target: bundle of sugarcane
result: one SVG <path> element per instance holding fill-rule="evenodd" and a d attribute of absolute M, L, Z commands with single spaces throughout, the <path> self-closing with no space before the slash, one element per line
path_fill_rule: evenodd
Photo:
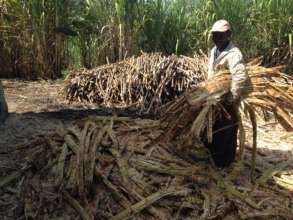
<path fill-rule="evenodd" d="M 98 117 L 85 118 L 61 132 L 46 135 L 19 147 L 9 155 L 17 164 L 17 170 L 0 179 L 0 201 L 4 205 L 0 207 L 0 218 L 2 213 L 15 219 L 23 218 L 44 219 L 76 219 L 77 215 L 83 220 L 104 219 L 175 219 L 223 219 L 231 215 L 238 219 L 244 219 L 257 217 L 266 218 L 271 217 L 289 219 L 293 217 L 292 209 L 293 201 L 286 190 L 292 189 L 292 181 L 289 174 L 282 174 L 276 182 L 271 182 L 272 175 L 266 172 L 268 167 L 258 167 L 260 176 L 249 195 L 246 190 L 252 188 L 250 180 L 247 176 L 247 168 L 233 179 L 230 175 L 224 177 L 208 163 L 194 160 L 190 161 L 186 160 L 183 153 L 177 154 L 172 151 L 170 143 L 163 144 L 155 141 L 164 131 L 159 128 L 159 121 L 121 117 Z M 292 168 L 292 159 L 274 167 L 274 171 L 286 167 Z M 2 170 L 12 171 L 8 166 Z M 276 190 L 277 185 L 283 186 Z"/>
<path fill-rule="evenodd" d="M 166 139 L 171 140 L 179 139 L 185 137 L 185 142 L 188 138 L 188 143 L 191 143 L 201 138 L 202 132 L 207 131 L 208 138 L 211 139 L 213 122 L 216 117 L 217 109 L 222 109 L 221 103 L 222 99 L 215 99 L 215 97 L 220 97 L 224 98 L 225 94 L 230 90 L 231 78 L 229 71 L 223 70 L 211 79 L 201 83 L 188 91 L 174 102 L 165 106 L 163 112 L 162 124 L 166 129 Z M 241 108 L 243 113 L 248 113 L 253 122 L 255 129 L 256 127 L 255 114 L 260 115 L 259 112 L 270 112 L 287 131 L 292 131 L 293 127 L 293 120 L 290 116 L 293 111 L 293 78 L 280 72 L 282 66 L 271 68 L 262 67 L 253 62 L 247 64 L 247 70 L 250 77 L 250 82 L 247 88 L 247 93 L 242 102 Z"/>
<path fill-rule="evenodd" d="M 64 89 L 66 97 L 69 101 L 86 101 L 106 106 L 117 107 L 121 107 L 134 106 L 142 112 L 148 112 L 155 109 L 159 106 L 173 99 L 187 89 L 196 84 L 204 79 L 206 71 L 206 64 L 207 58 L 203 54 L 195 55 L 194 59 L 185 56 L 178 57 L 174 55 L 170 56 L 165 56 L 158 53 L 152 54 L 144 54 L 136 58 L 133 57 L 117 63 L 106 65 L 90 70 L 83 69 L 75 71 L 69 74 L 66 85 Z"/>

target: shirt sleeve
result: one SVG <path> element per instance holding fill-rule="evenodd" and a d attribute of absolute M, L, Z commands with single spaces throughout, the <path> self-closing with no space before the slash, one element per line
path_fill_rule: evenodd
<path fill-rule="evenodd" d="M 229 69 L 231 73 L 232 77 L 231 88 L 231 92 L 234 98 L 238 98 L 241 97 L 247 86 L 249 76 L 248 78 L 248 75 L 245 66 L 244 62 L 243 57 L 240 51 L 235 51 L 237 52 L 232 53 L 230 58 L 228 59 L 228 63 Z"/>
<path fill-rule="evenodd" d="M 208 72 L 207 79 L 213 78 L 212 77 L 214 74 L 214 69 L 213 65 L 215 61 L 215 57 L 214 52 L 215 54 L 215 49 L 214 47 L 211 51 L 208 65 Z"/>

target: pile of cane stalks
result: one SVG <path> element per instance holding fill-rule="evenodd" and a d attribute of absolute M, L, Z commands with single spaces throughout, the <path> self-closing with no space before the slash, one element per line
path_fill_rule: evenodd
<path fill-rule="evenodd" d="M 192 86 L 203 80 L 206 72 L 207 64 L 206 66 L 207 58 L 204 54 L 197 54 L 192 58 L 183 56 L 179 57 L 175 55 L 169 56 L 165 56 L 159 53 L 143 54 L 138 57 L 132 57 L 118 63 L 105 65 L 91 70 L 83 69 L 73 71 L 68 75 L 64 92 L 67 100 L 71 102 L 76 101 L 94 103 L 100 106 L 115 107 L 128 107 L 132 106 L 142 113 L 147 113 L 155 111 L 158 107 L 174 99 Z"/>
<path fill-rule="evenodd" d="M 16 171 L 7 170 L 2 172 L 5 176 L 0 179 L 0 213 L 6 213 L 6 219 L 80 219 L 84 220 L 103 219 L 225 219 L 293 219 L 293 181 L 292 177 L 293 159 L 276 164 L 268 163 L 256 156 L 257 151 L 256 144 L 257 119 L 266 113 L 273 114 L 280 124 L 288 131 L 292 131 L 293 94 L 292 85 L 293 79 L 281 73 L 278 67 L 269 69 L 250 63 L 247 67 L 251 80 L 249 92 L 241 104 L 238 161 L 230 168 L 222 171 L 215 168 L 202 142 L 203 135 L 212 138 L 212 126 L 221 107 L 221 100 L 214 98 L 225 94 L 229 89 L 231 80 L 228 73 L 224 71 L 213 79 L 201 83 L 187 91 L 174 101 L 162 107 L 160 120 L 112 116 L 107 117 L 95 116 L 82 119 L 58 132 L 35 138 L 9 152 L 9 156 L 18 162 Z M 244 150 L 245 134 L 242 122 L 246 114 L 252 123 L 254 142 L 252 149 Z"/>

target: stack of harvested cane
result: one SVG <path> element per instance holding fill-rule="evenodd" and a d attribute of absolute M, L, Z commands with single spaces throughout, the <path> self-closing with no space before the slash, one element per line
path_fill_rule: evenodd
<path fill-rule="evenodd" d="M 103 106 L 117 107 L 134 106 L 142 112 L 149 112 L 180 95 L 184 91 L 194 85 L 203 80 L 206 72 L 206 57 L 197 55 L 192 59 L 188 57 L 164 56 L 158 53 L 153 54 L 144 54 L 137 58 L 130 58 L 118 63 L 103 66 L 90 70 L 82 69 L 78 71 L 74 71 L 67 77 L 67 84 L 64 90 L 68 101 L 86 101 L 99 104 Z"/>

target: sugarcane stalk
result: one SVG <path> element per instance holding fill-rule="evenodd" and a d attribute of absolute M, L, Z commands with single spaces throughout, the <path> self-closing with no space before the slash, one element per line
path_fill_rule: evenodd
<path fill-rule="evenodd" d="M 271 167 L 271 168 L 266 170 L 256 181 L 256 185 L 264 183 L 269 179 L 271 178 L 279 172 L 286 168 L 288 166 L 292 164 L 293 162 L 292 158 L 291 160 L 284 161 L 280 163 L 276 166 Z"/>
<path fill-rule="evenodd" d="M 229 180 L 229 177 L 228 179 L 224 179 L 218 172 L 210 172 L 210 173 L 215 180 L 217 180 L 218 184 L 223 187 L 228 195 L 231 195 L 236 197 L 240 199 L 253 208 L 257 209 L 259 210 L 260 208 L 258 204 L 257 204 L 246 195 L 237 190 Z"/>
<path fill-rule="evenodd" d="M 246 107 L 249 114 L 250 119 L 252 124 L 253 140 L 252 158 L 251 165 L 251 179 L 254 183 L 255 179 L 255 170 L 256 164 L 255 166 L 256 161 L 257 147 L 257 125 L 255 113 L 251 107 L 247 104 L 244 106 Z"/>
<path fill-rule="evenodd" d="M 153 194 L 133 205 L 128 209 L 126 209 L 114 216 L 109 220 L 118 220 L 128 218 L 132 215 L 138 213 L 147 207 L 151 205 L 161 199 L 167 196 L 174 195 L 183 195 L 189 192 L 189 190 L 187 189 L 181 189 L 169 188 L 171 189 L 163 190 L 159 191 Z"/>
<path fill-rule="evenodd" d="M 77 200 L 72 197 L 71 196 L 67 191 L 63 191 L 62 194 L 66 202 L 73 208 L 74 208 L 79 215 L 82 220 L 94 220 L 94 218 L 88 213 L 86 211 L 80 204 Z"/>
<path fill-rule="evenodd" d="M 7 176 L 1 178 L 0 181 L 0 188 L 3 188 L 12 182 L 16 180 L 21 177 L 24 171 L 16 171 L 12 173 Z"/>

